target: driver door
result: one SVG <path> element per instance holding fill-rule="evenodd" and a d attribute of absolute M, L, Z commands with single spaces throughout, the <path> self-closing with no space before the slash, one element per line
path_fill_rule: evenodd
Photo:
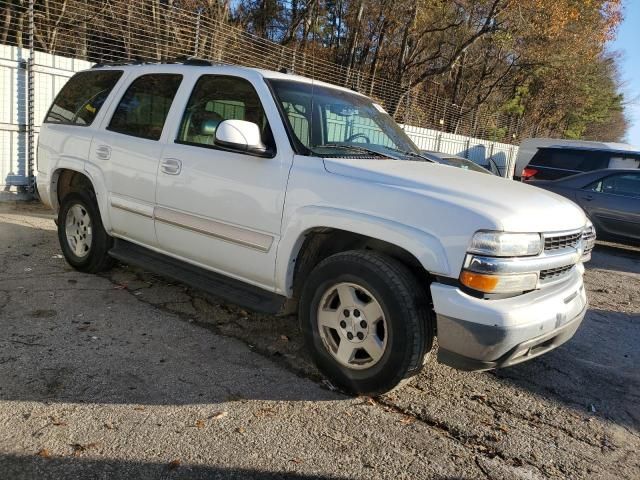
<path fill-rule="evenodd" d="M 293 156 L 284 149 L 277 149 L 262 101 L 254 86 L 247 79 L 231 76 L 205 74 L 198 78 L 183 111 L 175 138 L 169 140 L 164 150 L 158 171 L 155 214 L 155 226 L 160 248 L 170 254 L 195 264 L 273 291 L 276 247 L 279 239 L 286 184 Z M 272 150 L 272 156 L 266 157 L 232 151 L 215 145 L 215 131 L 221 122 L 230 119 L 250 121 L 260 126 L 263 142 Z M 271 119 L 271 123 L 280 120 L 276 117 Z"/>

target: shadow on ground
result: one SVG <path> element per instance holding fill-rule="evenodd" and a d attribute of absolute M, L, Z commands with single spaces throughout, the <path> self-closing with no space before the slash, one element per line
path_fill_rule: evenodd
<path fill-rule="evenodd" d="M 619 244 L 598 242 L 593 252 L 591 261 L 585 264 L 587 269 L 603 269 L 612 270 L 640 275 L 640 249 L 637 247 Z"/>
<path fill-rule="evenodd" d="M 0 469 L 5 477 L 13 480 L 32 479 L 36 478 L 40 480 L 57 479 L 74 480 L 72 479 L 123 478 L 142 480 L 172 479 L 209 480 L 218 479 L 231 480 L 235 479 L 252 480 L 347 480 L 348 477 L 328 476 L 290 472 L 277 472 L 260 470 L 181 464 L 178 460 L 167 464 L 112 460 L 96 460 L 68 457 L 56 457 L 0 455 Z M 432 480 L 465 480 L 469 477 L 434 476 Z"/>
<path fill-rule="evenodd" d="M 635 406 L 640 404 L 640 352 L 638 348 L 640 344 L 640 315 L 590 309 L 581 327 L 570 341 L 557 349 L 529 362 L 488 373 L 501 381 L 531 392 L 541 397 L 565 404 L 579 412 L 596 413 L 618 424 L 623 425 L 640 432 L 640 414 Z"/>

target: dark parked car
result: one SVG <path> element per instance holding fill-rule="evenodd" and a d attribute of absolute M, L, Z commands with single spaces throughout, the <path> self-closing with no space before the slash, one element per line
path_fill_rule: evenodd
<path fill-rule="evenodd" d="M 432 151 L 422 150 L 421 154 L 432 161 L 438 163 L 479 172 L 492 174 L 500 176 L 500 170 L 492 159 L 488 159 L 486 166 L 482 166 L 472 161 L 459 156 Z"/>
<path fill-rule="evenodd" d="M 579 174 L 553 181 L 533 181 L 529 183 L 569 198 L 581 206 L 595 226 L 598 237 L 622 241 L 640 242 L 640 169 L 603 169 L 595 171 Z"/>
<path fill-rule="evenodd" d="M 640 152 L 602 148 L 567 146 L 558 145 L 554 146 L 539 147 L 537 151 L 519 175 L 522 181 L 538 180 L 553 180 L 589 171 L 608 168 L 629 168 L 640 167 Z"/>

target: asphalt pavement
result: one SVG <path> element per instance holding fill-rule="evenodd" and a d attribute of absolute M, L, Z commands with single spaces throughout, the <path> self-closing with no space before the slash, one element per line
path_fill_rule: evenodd
<path fill-rule="evenodd" d="M 585 277 L 592 307 L 576 337 L 559 349 L 525 364 L 494 372 L 465 373 L 437 364 L 432 353 L 423 372 L 402 388 L 377 399 L 349 397 L 331 390 L 311 364 L 301 343 L 295 316 L 259 316 L 159 276 L 121 265 L 104 275 L 80 274 L 69 267 L 60 254 L 52 214 L 36 203 L 0 203 L 0 479 L 226 478 L 447 479 L 640 478 L 640 250 L 612 244 L 599 244 Z"/>

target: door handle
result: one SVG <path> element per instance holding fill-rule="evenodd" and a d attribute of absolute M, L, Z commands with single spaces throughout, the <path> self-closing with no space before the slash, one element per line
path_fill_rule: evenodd
<path fill-rule="evenodd" d="M 106 145 L 101 145 L 96 148 L 96 155 L 99 159 L 104 160 L 108 160 L 110 159 L 111 151 L 111 147 L 110 147 Z"/>
<path fill-rule="evenodd" d="M 582 198 L 587 201 L 592 201 L 593 199 L 593 195 L 585 195 L 587 196 L 583 196 Z"/>
<path fill-rule="evenodd" d="M 161 171 L 166 174 L 172 175 L 176 175 L 180 174 L 182 166 L 182 162 L 178 159 L 172 158 L 167 158 L 162 160 L 161 165 Z"/>

